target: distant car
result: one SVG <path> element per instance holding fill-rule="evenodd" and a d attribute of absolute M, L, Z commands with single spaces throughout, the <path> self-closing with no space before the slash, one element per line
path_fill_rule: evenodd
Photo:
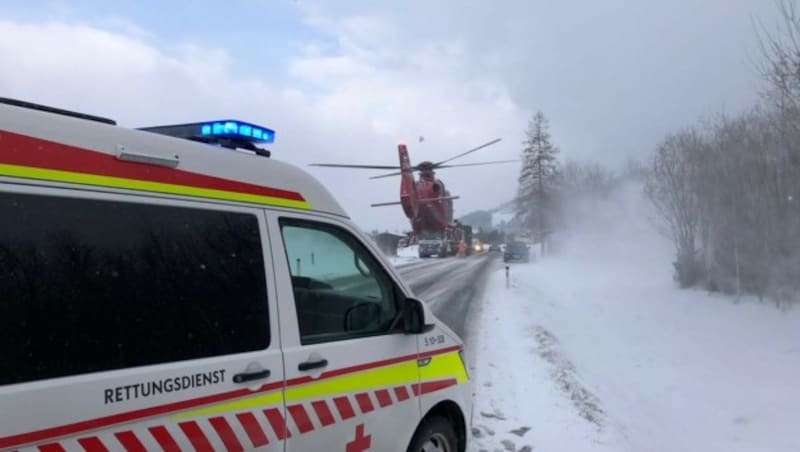
<path fill-rule="evenodd" d="M 491 244 L 488 251 L 491 252 L 502 252 L 501 246 L 497 244 Z"/>
<path fill-rule="evenodd" d="M 504 253 L 504 262 L 516 261 L 529 262 L 530 260 L 530 252 L 528 247 L 525 243 L 521 242 L 511 242 L 506 245 Z"/>

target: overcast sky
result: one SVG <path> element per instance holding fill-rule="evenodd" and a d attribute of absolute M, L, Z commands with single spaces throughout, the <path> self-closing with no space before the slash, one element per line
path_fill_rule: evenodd
<path fill-rule="evenodd" d="M 630 157 L 646 159 L 662 136 L 707 114 L 739 111 L 755 102 L 761 85 L 754 68 L 757 52 L 753 20 L 774 24 L 774 2 L 753 0 L 456 1 L 412 1 L 394 2 L 283 0 L 239 0 L 186 2 L 79 0 L 33 3 L 27 0 L 4 0 L 0 5 L 0 96 L 19 98 L 111 117 L 130 127 L 233 117 L 273 127 L 277 133 L 273 156 L 305 167 L 328 187 L 363 229 L 407 227 L 400 207 L 369 208 L 369 203 L 398 200 L 399 179 L 367 180 L 374 173 L 306 167 L 310 162 L 397 164 L 396 142 L 408 140 L 412 162 L 442 159 L 500 136 L 503 142 L 463 159 L 462 163 L 518 157 L 527 120 L 539 109 L 551 120 L 552 137 L 565 159 L 592 160 L 615 167 Z M 514 197 L 519 164 L 443 170 L 439 173 L 452 193 L 463 197 L 455 203 L 457 215 L 494 207 Z"/>

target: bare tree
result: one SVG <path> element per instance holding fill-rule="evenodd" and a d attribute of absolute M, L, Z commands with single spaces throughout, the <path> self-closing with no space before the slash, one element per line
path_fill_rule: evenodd
<path fill-rule="evenodd" d="M 689 287 L 698 282 L 703 275 L 698 260 L 697 240 L 700 221 L 699 201 L 695 193 L 696 169 L 693 165 L 703 145 L 702 139 L 696 131 L 688 129 L 669 136 L 657 147 L 651 172 L 646 182 L 645 192 L 666 224 L 669 233 L 676 247 L 677 258 L 675 263 L 676 279 L 682 287 Z"/>
<path fill-rule="evenodd" d="M 791 0 L 780 0 L 776 2 L 780 19 L 775 29 L 770 29 L 762 23 L 757 24 L 757 36 L 762 59 L 758 64 L 758 68 L 767 83 L 765 95 L 770 102 L 781 112 L 797 112 L 800 99 L 800 19 L 795 2 Z"/>
<path fill-rule="evenodd" d="M 758 30 L 762 61 L 759 66 L 766 84 L 762 104 L 743 114 L 735 116 L 722 116 L 668 136 L 657 148 L 646 186 L 646 193 L 656 207 L 677 249 L 676 278 L 684 288 L 705 281 L 710 289 L 738 295 L 748 293 L 780 302 L 796 300 L 800 294 L 800 168 L 800 12 L 792 1 L 782 0 L 777 3 L 781 19 L 774 31 L 762 26 Z"/>
<path fill-rule="evenodd" d="M 595 162 L 586 162 L 582 163 L 572 160 L 567 160 L 559 173 L 559 187 L 565 196 L 598 197 L 607 197 L 612 190 L 618 185 L 618 178 L 614 173 Z"/>

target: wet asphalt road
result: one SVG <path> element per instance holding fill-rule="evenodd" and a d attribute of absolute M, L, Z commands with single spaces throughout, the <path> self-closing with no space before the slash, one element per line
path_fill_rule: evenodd
<path fill-rule="evenodd" d="M 482 300 L 488 275 L 501 261 L 496 254 L 485 253 L 480 255 L 461 258 L 430 258 L 414 264 L 399 266 L 397 269 L 415 293 L 418 298 L 428 303 L 437 317 L 463 338 L 471 336 L 473 332 L 469 331 L 472 312 Z"/>

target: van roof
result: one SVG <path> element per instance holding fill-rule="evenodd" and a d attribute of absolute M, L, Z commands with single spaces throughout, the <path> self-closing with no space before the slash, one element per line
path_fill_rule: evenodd
<path fill-rule="evenodd" d="M 44 182 L 86 185 L 114 190 L 147 191 L 158 195 L 187 196 L 316 211 L 347 217 L 346 213 L 326 188 L 308 173 L 291 164 L 249 153 L 135 129 L 130 129 L 99 121 L 21 106 L 0 103 L 0 178 L 26 179 Z"/>

